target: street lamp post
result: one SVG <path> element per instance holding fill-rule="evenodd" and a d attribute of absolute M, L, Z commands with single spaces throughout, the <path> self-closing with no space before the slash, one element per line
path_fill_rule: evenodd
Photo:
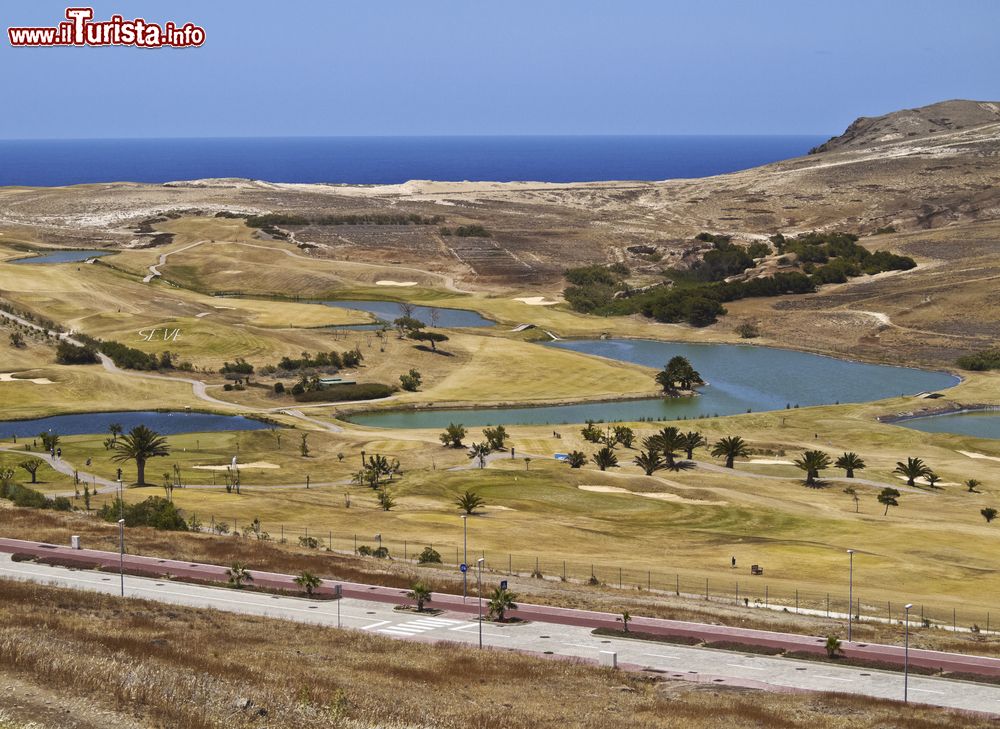
<path fill-rule="evenodd" d="M 464 514 L 462 515 L 463 525 L 463 565 L 467 567 L 468 563 L 467 558 L 467 531 L 468 515 Z M 462 572 L 463 578 L 463 602 L 467 599 L 467 570 Z"/>
<path fill-rule="evenodd" d="M 118 519 L 119 531 L 120 555 L 120 584 L 121 596 L 124 597 L 124 573 L 123 569 L 124 549 L 124 531 L 125 519 Z"/>
<path fill-rule="evenodd" d="M 846 550 L 849 555 L 850 562 L 849 579 L 849 594 L 848 617 L 848 642 L 852 641 L 853 604 L 853 556 L 856 550 L 850 549 Z"/>
<path fill-rule="evenodd" d="M 904 630 L 905 634 L 904 651 L 904 703 L 908 703 L 908 640 L 909 612 L 913 606 L 912 604 L 907 604 L 904 606 L 905 612 L 905 617 L 904 622 L 905 626 Z"/>
<path fill-rule="evenodd" d="M 477 587 L 478 597 L 479 619 L 479 648 L 482 649 L 483 645 L 483 633 L 482 629 L 483 617 L 482 594 L 481 581 L 482 569 L 484 561 L 484 557 L 477 560 Z"/>

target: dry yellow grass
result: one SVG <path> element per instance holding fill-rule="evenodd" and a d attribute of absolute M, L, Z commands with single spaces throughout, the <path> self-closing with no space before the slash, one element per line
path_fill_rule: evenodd
<path fill-rule="evenodd" d="M 132 713 L 151 725 L 198 729 L 217 726 L 350 727 L 356 729 L 383 727 L 493 727 L 500 721 L 509 729 L 552 727 L 605 727 L 626 723 L 636 728 L 778 727 L 822 729 L 882 727 L 888 724 L 920 728 L 986 726 L 987 720 L 949 712 L 862 698 L 788 695 L 726 690 L 674 683 L 517 654 L 400 642 L 359 631 L 341 631 L 252 617 L 197 610 L 2 581 L 0 588 L 6 610 L 0 616 L 0 657 L 8 672 L 22 681 L 58 686 L 57 693 L 77 699 L 85 696 L 95 708 Z M 251 700 L 246 709 L 233 707 L 243 697 Z M 0 706 L 14 702 L 6 692 Z"/>

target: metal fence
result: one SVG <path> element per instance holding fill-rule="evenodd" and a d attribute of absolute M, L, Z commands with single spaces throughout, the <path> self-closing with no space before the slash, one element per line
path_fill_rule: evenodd
<path fill-rule="evenodd" d="M 894 599 L 883 591 L 866 596 L 856 584 L 853 589 L 853 604 L 849 605 L 847 580 L 842 586 L 828 592 L 790 587 L 787 580 L 769 581 L 768 575 L 749 575 L 749 565 L 742 565 L 728 576 L 718 573 L 709 575 L 682 568 L 675 571 L 636 568 L 605 563 L 574 561 L 537 554 L 489 551 L 453 543 L 400 540 L 382 535 L 364 535 L 301 525 L 267 524 L 212 515 L 202 521 L 201 530 L 221 537 L 237 535 L 247 538 L 273 541 L 348 555 L 358 555 L 420 565 L 420 555 L 428 546 L 437 553 L 443 566 L 454 566 L 458 577 L 460 564 L 467 559 L 470 572 L 476 569 L 478 559 L 482 558 L 484 574 L 543 579 L 586 585 L 601 585 L 622 590 L 640 591 L 744 608 L 756 608 L 847 620 L 849 612 L 858 623 L 903 623 L 906 600 Z M 1000 633 L 995 619 L 1000 611 L 954 606 L 947 607 L 914 602 L 909 617 L 911 625 L 984 635 Z"/>

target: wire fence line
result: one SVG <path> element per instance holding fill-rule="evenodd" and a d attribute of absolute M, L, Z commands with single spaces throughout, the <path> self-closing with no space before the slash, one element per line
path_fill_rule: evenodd
<path fill-rule="evenodd" d="M 482 571 L 493 576 L 524 577 L 633 590 L 746 608 L 760 608 L 797 614 L 848 620 L 848 614 L 859 623 L 904 624 L 906 599 L 866 599 L 856 583 L 853 590 L 853 603 L 849 603 L 847 583 L 828 592 L 770 584 L 765 573 L 749 575 L 750 565 L 732 569 L 732 576 L 727 578 L 716 574 L 705 576 L 691 570 L 675 571 L 634 568 L 625 565 L 562 559 L 545 555 L 483 550 L 450 542 L 401 540 L 380 535 L 361 535 L 328 528 L 265 523 L 211 515 L 208 520 L 198 524 L 199 530 L 223 538 L 236 536 L 295 545 L 342 554 L 414 564 L 454 566 L 458 578 L 460 565 L 466 563 L 471 576 L 477 568 L 477 560 L 483 559 Z M 1000 611 L 986 608 L 947 607 L 915 602 L 909 614 L 909 624 L 963 633 L 980 634 L 998 634 Z M 436 553 L 429 563 L 421 554 L 428 548 Z"/>

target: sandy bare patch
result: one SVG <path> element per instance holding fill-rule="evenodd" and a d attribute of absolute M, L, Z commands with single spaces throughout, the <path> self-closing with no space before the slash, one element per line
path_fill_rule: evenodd
<path fill-rule="evenodd" d="M 403 287 L 407 287 L 416 286 L 418 282 L 410 281 L 405 281 L 403 282 L 391 280 L 376 280 L 376 285 L 382 286 Z"/>
<path fill-rule="evenodd" d="M 210 315 L 211 312 L 203 312 L 196 315 L 196 318 L 202 318 L 206 316 Z"/>
<path fill-rule="evenodd" d="M 533 296 L 529 297 L 518 297 L 513 299 L 513 300 L 532 306 L 550 306 L 558 304 L 558 301 L 549 300 L 542 296 Z"/>
<path fill-rule="evenodd" d="M 595 485 L 580 485 L 577 487 L 581 490 L 604 493 L 633 493 L 626 489 L 618 487 Z"/>
<path fill-rule="evenodd" d="M 243 272 L 242 270 L 224 270 L 219 272 L 222 274 L 227 274 L 232 275 L 244 273 Z"/>
<path fill-rule="evenodd" d="M 724 505 L 728 502 L 722 501 L 714 501 L 693 499 L 684 497 L 673 493 L 665 492 L 636 492 L 636 495 L 648 498 L 675 502 L 680 503 L 685 503 L 699 505 Z"/>
<path fill-rule="evenodd" d="M 938 481 L 935 483 L 935 487 L 954 486 L 960 485 L 956 482 L 951 482 Z M 930 486 L 930 483 L 924 478 L 917 478 L 914 482 L 919 485 Z M 895 475 L 896 478 L 905 482 L 908 480 L 906 476 L 900 475 Z"/>
<path fill-rule="evenodd" d="M 962 451 L 956 451 L 959 453 L 967 457 L 975 459 L 979 459 L 995 461 L 1000 462 L 1000 457 L 996 457 L 974 452 Z"/>
<path fill-rule="evenodd" d="M 227 306 L 213 305 L 211 306 L 216 309 L 234 310 L 237 308 L 235 307 Z"/>
<path fill-rule="evenodd" d="M 282 466 L 267 462 L 253 462 L 249 463 L 238 463 L 237 466 L 240 469 L 278 469 Z M 227 465 L 205 465 L 193 466 L 192 468 L 196 470 L 221 471 L 225 471 L 231 466 Z"/>
<path fill-rule="evenodd" d="M 49 378 L 15 378 L 13 373 L 0 373 L 0 382 L 25 382 L 40 385 L 44 385 L 55 384 Z"/>
<path fill-rule="evenodd" d="M 751 464 L 762 465 L 794 465 L 794 462 L 788 460 L 774 459 L 752 459 L 747 463 Z"/>

